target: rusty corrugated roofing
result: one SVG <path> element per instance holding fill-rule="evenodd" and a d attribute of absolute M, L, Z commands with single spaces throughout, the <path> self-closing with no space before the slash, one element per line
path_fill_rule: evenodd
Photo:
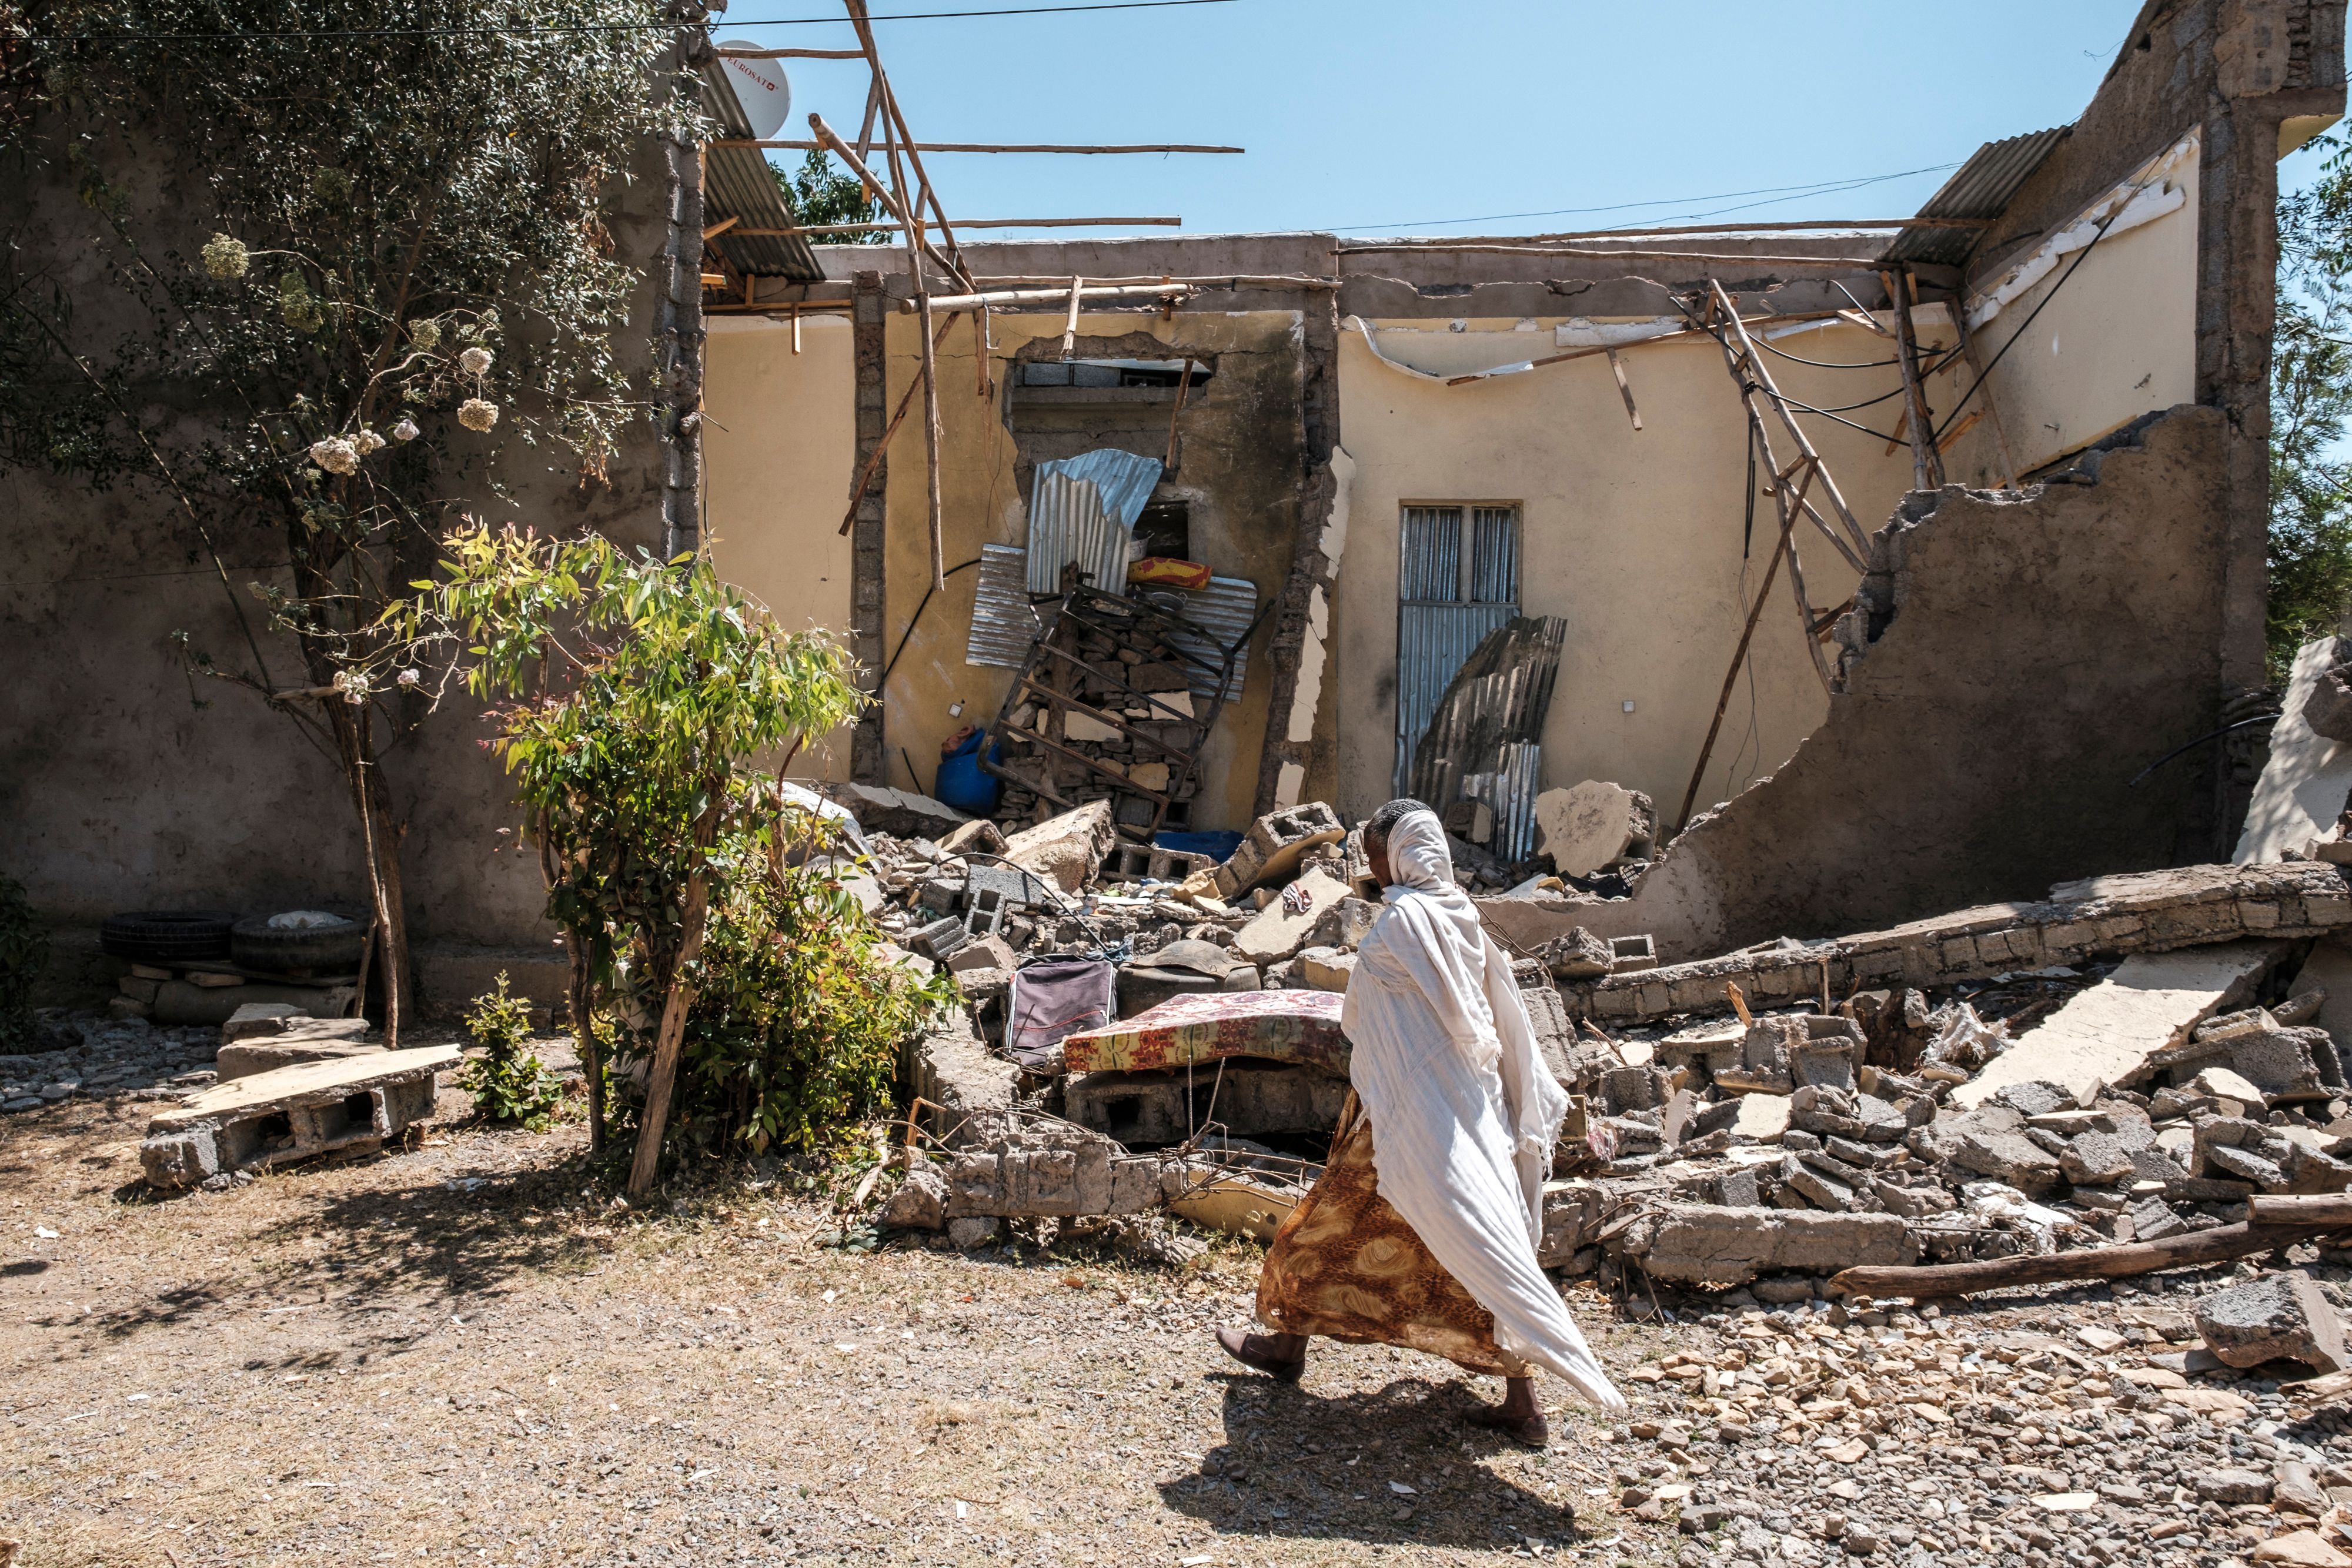
<path fill-rule="evenodd" d="M 2018 190 L 2073 128 L 2069 124 L 1983 144 L 1920 209 L 1916 216 L 1989 220 L 1998 218 Z M 1902 229 L 1884 256 L 1884 260 L 1964 265 L 1978 238 L 1979 230 L 1921 226 Z"/>

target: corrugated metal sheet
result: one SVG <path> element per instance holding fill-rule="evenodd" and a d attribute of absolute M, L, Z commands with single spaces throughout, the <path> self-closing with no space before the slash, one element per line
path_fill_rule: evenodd
<path fill-rule="evenodd" d="M 729 217 L 740 218 L 739 227 L 770 229 L 797 226 L 797 220 L 785 201 L 762 152 L 759 149 L 713 146 L 704 148 L 705 225 L 714 225 Z M 740 271 L 757 277 L 778 277 L 803 284 L 824 281 L 824 274 L 804 238 L 797 237 L 745 237 L 728 233 L 709 242 Z M 726 78 L 724 68 L 713 60 L 700 70 L 702 110 L 718 124 L 722 138 L 751 140 L 753 129 Z"/>
<path fill-rule="evenodd" d="M 1059 592 L 1061 568 L 1075 560 L 1094 588 L 1115 594 L 1124 591 L 1133 527 L 1160 475 L 1160 460 L 1116 449 L 1098 449 L 1075 457 L 1041 463 L 1035 472 L 1029 511 L 1028 587 L 1034 593 Z"/>
<path fill-rule="evenodd" d="M 1507 623 L 1516 613 L 1517 606 L 1490 604 L 1461 605 L 1403 605 L 1400 614 L 1397 706 L 1398 747 L 1392 786 L 1397 796 L 1410 793 L 1413 756 L 1454 674 L 1487 635 Z"/>
<path fill-rule="evenodd" d="M 1217 643 L 1233 646 L 1248 632 L 1259 612 L 1256 584 L 1245 580 L 1213 577 L 1205 590 L 1153 589 L 1155 600 L 1162 591 L 1177 599 L 1176 612 L 1202 627 L 1208 636 L 1197 638 L 1179 633 L 1169 639 L 1188 653 L 1214 664 L 1220 656 Z M 1223 697 L 1228 703 L 1238 699 L 1244 689 L 1247 667 L 1247 647 L 1234 647 L 1231 683 Z M 1216 695 L 1214 675 L 1195 667 L 1191 670 L 1192 694 L 1204 697 Z"/>
<path fill-rule="evenodd" d="M 1033 607 L 1025 585 L 1025 550 L 1013 545 L 983 545 L 972 620 L 967 644 L 967 664 L 1019 669 L 1043 629 L 1043 619 Z"/>
<path fill-rule="evenodd" d="M 1472 567 L 1468 598 L 1476 603 L 1516 603 L 1518 600 L 1517 513 L 1515 507 L 1482 507 L 1474 509 L 1472 531 Z"/>
<path fill-rule="evenodd" d="M 1466 776 L 1461 781 L 1462 798 L 1487 802 L 1494 813 L 1494 833 L 1486 848 L 1505 861 L 1516 862 L 1527 859 L 1534 853 L 1536 831 L 1533 805 L 1540 788 L 1540 744 L 1533 742 L 1509 742 L 1501 747 L 1497 769 Z"/>
<path fill-rule="evenodd" d="M 1034 606 L 1026 586 L 1025 550 L 1016 546 L 983 545 L 972 625 L 967 640 L 967 664 L 1016 669 L 1024 664 L 1054 605 Z M 1182 650 L 1213 666 L 1221 657 L 1219 644 L 1232 645 L 1244 635 L 1256 619 L 1259 606 L 1256 584 L 1245 580 L 1213 576 L 1206 589 L 1193 591 L 1158 585 L 1150 591 L 1154 601 L 1201 627 L 1205 635 L 1177 634 L 1171 639 Z M 1245 683 L 1249 653 L 1245 645 L 1234 650 L 1233 673 L 1224 701 L 1238 700 Z M 1216 680 L 1211 670 L 1191 669 L 1192 694 L 1204 697 L 1216 696 Z"/>
<path fill-rule="evenodd" d="M 1457 601 L 1462 598 L 1460 581 L 1462 512 L 1460 507 L 1406 507 L 1402 513 L 1398 594 L 1402 602 Z"/>
<path fill-rule="evenodd" d="M 1918 211 L 1918 216 L 1991 220 L 1999 217 L 2016 192 L 2073 128 L 2062 126 L 1983 144 Z M 1977 230 L 1922 226 L 1902 229 L 1887 250 L 1883 259 L 1960 265 L 1966 262 L 1979 235 Z"/>
<path fill-rule="evenodd" d="M 1513 618 L 1461 661 L 1416 747 L 1407 790 L 1440 811 L 1464 796 L 1468 778 L 1502 771 L 1511 744 L 1538 742 L 1567 631 L 1562 618 Z"/>

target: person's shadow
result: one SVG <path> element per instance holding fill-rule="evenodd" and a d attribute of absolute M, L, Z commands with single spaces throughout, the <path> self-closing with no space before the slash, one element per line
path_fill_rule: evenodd
<path fill-rule="evenodd" d="M 1205 1455 L 1196 1472 L 1160 1485 L 1167 1507 L 1227 1532 L 1244 1531 L 1307 1538 L 1492 1550 L 1522 1546 L 1530 1537 L 1549 1549 L 1581 1539 L 1570 1499 L 1581 1497 L 1582 1476 L 1559 1465 L 1556 1487 L 1530 1487 L 1485 1469 L 1475 1459 L 1517 1447 L 1496 1433 L 1465 1426 L 1462 1416 L 1481 1402 L 1464 1382 L 1400 1377 L 1375 1391 L 1321 1395 L 1306 1387 L 1238 1371 L 1228 1378 L 1223 1410 L 1228 1440 Z"/>

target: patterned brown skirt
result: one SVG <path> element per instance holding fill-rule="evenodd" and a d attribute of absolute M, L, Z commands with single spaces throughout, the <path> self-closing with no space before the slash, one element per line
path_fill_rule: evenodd
<path fill-rule="evenodd" d="M 1474 1373 L 1525 1376 L 1528 1364 L 1496 1345 L 1493 1317 L 1433 1257 L 1412 1229 L 1377 1192 L 1372 1128 L 1352 1091 L 1342 1112 L 1327 1166 L 1318 1182 L 1279 1225 L 1263 1267 L 1256 1300 L 1257 1319 L 1274 1331 L 1333 1338 L 1343 1342 L 1386 1343 L 1442 1356 Z"/>

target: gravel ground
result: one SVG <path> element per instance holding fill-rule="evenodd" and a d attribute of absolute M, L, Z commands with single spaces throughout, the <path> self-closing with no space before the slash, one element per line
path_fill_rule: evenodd
<path fill-rule="evenodd" d="M 0 1535 L 25 1542 L 24 1563 L 1310 1563 L 1544 1555 L 1592 1563 L 2043 1563 L 2241 1562 L 2267 1538 L 2313 1525 L 2352 1476 L 2347 1421 L 2263 1377 L 2179 1374 L 2191 1299 L 2233 1271 L 1884 1314 L 1668 1298 L 1673 1321 L 1626 1322 L 1587 1284 L 1569 1300 L 1635 1407 L 1613 1422 L 1556 1405 L 1554 1448 L 1526 1454 L 1455 1419 L 1498 1386 L 1402 1351 L 1318 1344 L 1303 1385 L 1286 1389 L 1225 1364 L 1208 1331 L 1246 1317 L 1257 1255 L 1229 1241 L 1177 1269 L 1029 1246 L 965 1256 L 908 1239 L 850 1251 L 826 1207 L 746 1170 L 630 1212 L 590 1177 L 577 1125 L 542 1135 L 478 1124 L 457 1091 L 404 1149 L 164 1199 L 137 1182 L 136 1143 L 151 1108 L 131 1088 L 0 1117 Z"/>

